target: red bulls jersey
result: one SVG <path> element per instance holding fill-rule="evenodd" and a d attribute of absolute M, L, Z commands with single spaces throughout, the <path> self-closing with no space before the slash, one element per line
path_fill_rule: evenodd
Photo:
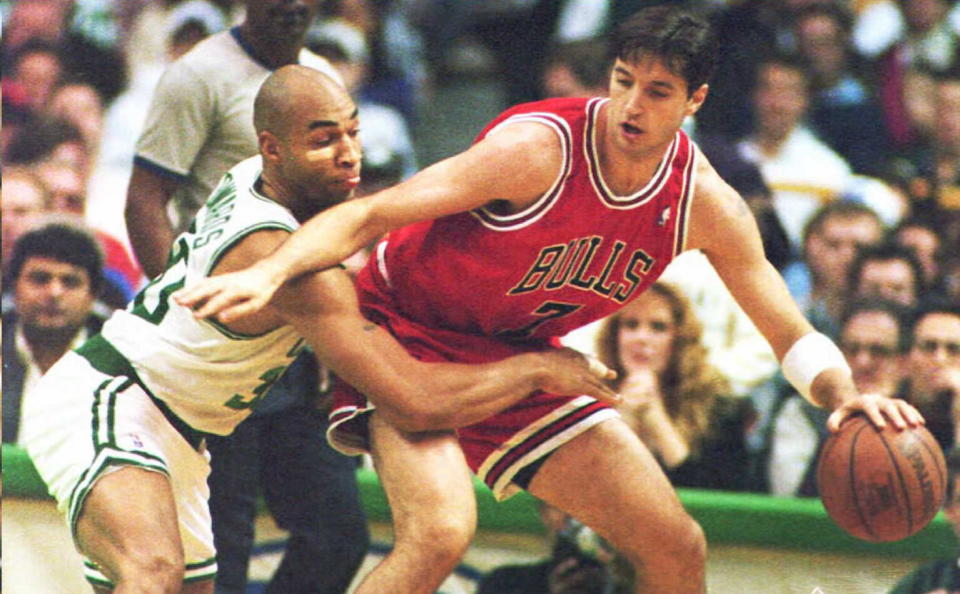
<path fill-rule="evenodd" d="M 555 130 L 563 150 L 563 164 L 551 189 L 523 211 L 505 215 L 489 206 L 396 230 L 380 243 L 359 283 L 364 305 L 390 309 L 419 324 L 435 328 L 515 340 L 552 338 L 608 315 L 644 291 L 683 248 L 693 185 L 695 153 L 693 142 L 679 130 L 647 185 L 629 196 L 616 196 L 604 181 L 597 154 L 597 117 L 604 99 L 553 99 L 516 106 L 497 117 L 479 134 L 480 139 L 495 128 L 517 122 L 538 122 Z M 365 281 L 373 281 L 375 292 L 364 291 Z"/>

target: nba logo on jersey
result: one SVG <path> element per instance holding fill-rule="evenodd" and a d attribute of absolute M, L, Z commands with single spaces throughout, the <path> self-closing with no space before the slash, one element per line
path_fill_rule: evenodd
<path fill-rule="evenodd" d="M 671 207 L 667 206 L 660 214 L 656 224 L 661 227 L 665 225 L 669 221 L 671 213 Z"/>

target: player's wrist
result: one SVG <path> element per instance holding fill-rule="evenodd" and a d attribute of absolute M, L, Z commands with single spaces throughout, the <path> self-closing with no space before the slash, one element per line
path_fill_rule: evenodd
<path fill-rule="evenodd" d="M 832 410 L 839 406 L 850 397 L 849 393 L 852 388 L 852 373 L 848 364 L 842 353 L 832 340 L 819 332 L 811 332 L 798 339 L 788 350 L 780 363 L 784 376 L 797 391 L 808 400 Z"/>

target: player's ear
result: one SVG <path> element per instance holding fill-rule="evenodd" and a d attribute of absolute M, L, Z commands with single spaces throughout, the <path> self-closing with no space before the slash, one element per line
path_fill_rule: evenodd
<path fill-rule="evenodd" d="M 276 161 L 280 159 L 280 140 L 274 134 L 267 130 L 263 130 L 258 136 L 258 140 L 259 150 L 264 160 L 269 160 Z"/>
<path fill-rule="evenodd" d="M 686 115 L 690 116 L 696 113 L 700 108 L 704 102 L 708 94 L 709 89 L 709 85 L 705 83 L 693 92 L 687 102 L 687 111 Z"/>

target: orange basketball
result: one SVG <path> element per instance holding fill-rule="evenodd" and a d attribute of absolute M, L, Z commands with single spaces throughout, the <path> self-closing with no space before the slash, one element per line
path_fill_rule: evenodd
<path fill-rule="evenodd" d="M 924 426 L 897 431 L 889 421 L 883 430 L 878 430 L 865 416 L 859 415 L 846 420 L 838 432 L 827 438 L 820 455 L 817 470 L 817 482 L 821 498 L 827 512 L 838 525 L 853 536 L 870 542 L 887 542 L 900 540 L 919 532 L 934 518 L 944 500 L 947 477 L 945 461 L 940 446 Z"/>

